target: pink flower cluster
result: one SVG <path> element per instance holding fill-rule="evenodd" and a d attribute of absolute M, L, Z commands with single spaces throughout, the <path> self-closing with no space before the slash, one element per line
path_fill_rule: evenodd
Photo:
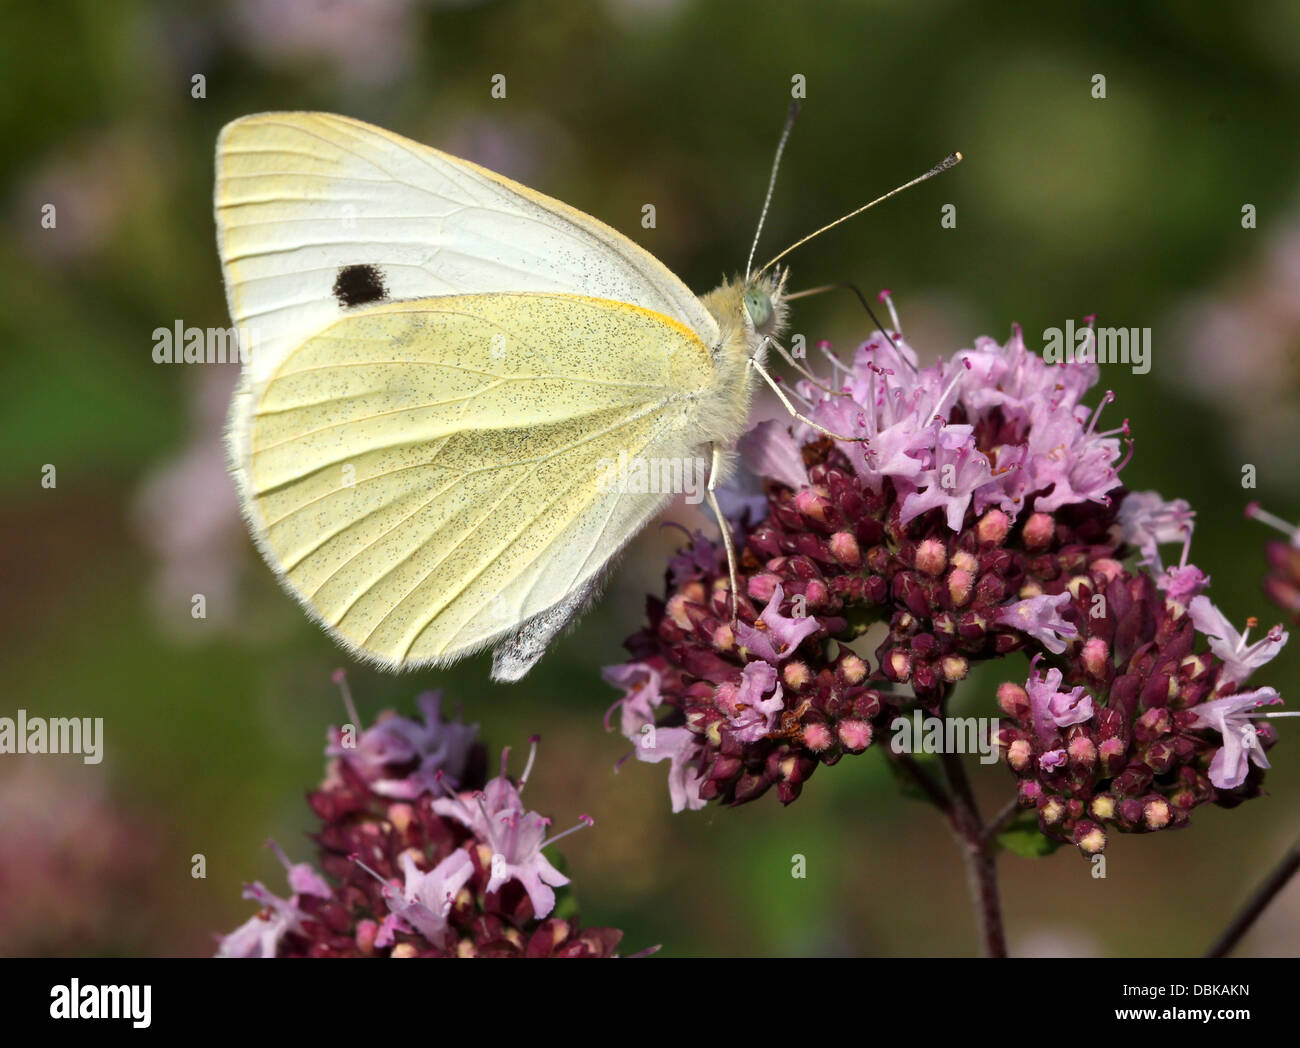
<path fill-rule="evenodd" d="M 485 755 L 475 727 L 444 718 L 436 692 L 418 697 L 423 723 L 389 712 L 363 731 L 341 675 L 337 674 L 353 723 L 329 731 L 326 754 L 331 758 L 324 783 L 308 799 L 323 823 L 317 835 L 324 877 L 306 863 L 294 864 L 272 844 L 286 870 L 291 895 L 283 899 L 256 881 L 243 893 L 262 909 L 219 943 L 219 957 L 611 956 L 622 934 L 609 928 L 579 928 L 575 922 L 555 916 L 557 893 L 571 882 L 551 864 L 543 851 L 573 830 L 547 836 L 550 820 L 525 806 L 521 796 L 536 754 L 535 739 L 525 769 L 516 782 L 507 775 L 505 750 L 499 775 L 484 784 Z M 585 815 L 574 829 L 592 824 Z"/>
<path fill-rule="evenodd" d="M 858 481 L 876 493 L 888 478 L 901 505 L 900 522 L 905 525 L 930 510 L 940 510 L 950 531 L 960 531 L 969 510 L 978 515 L 995 506 L 1013 521 L 1024 508 L 1049 513 L 1066 505 L 1087 502 L 1109 504 L 1108 493 L 1120 486 L 1121 435 L 1128 435 L 1127 422 L 1110 432 L 1096 429 L 1103 408 L 1114 399 L 1108 391 L 1096 409 L 1085 408 L 1080 399 L 1099 379 L 1097 364 L 1085 363 L 1051 366 L 1026 349 L 1018 326 L 1005 346 L 983 336 L 948 360 L 921 368 L 916 353 L 901 337 L 876 333 L 846 366 L 832 355 L 834 393 L 827 395 L 805 379 L 796 390 L 813 407 L 809 417 L 828 430 L 860 436 L 864 442 L 842 445 Z M 746 464 L 756 473 L 798 489 L 809 484 L 800 449 L 818 439 L 818 432 L 802 423 L 767 422 L 756 427 L 741 445 Z"/>
<path fill-rule="evenodd" d="M 1093 409 L 1081 402 L 1100 377 L 1095 363 L 1050 365 L 1026 349 L 1018 328 L 1004 346 L 988 338 L 927 367 L 898 335 L 875 333 L 847 364 L 821 344 L 833 370 L 829 381 L 801 380 L 793 390 L 810 422 L 761 422 L 740 442 L 743 461 L 763 482 L 764 499 L 736 520 L 741 575 L 733 622 L 726 567 L 718 547 L 699 536 L 670 564 L 667 595 L 650 600 L 647 626 L 628 640 L 631 661 L 606 670 L 606 680 L 622 690 L 619 723 L 640 761 L 668 763 L 673 810 L 752 800 L 771 787 L 789 804 L 816 767 L 865 750 L 900 712 L 919 706 L 937 714 L 973 662 L 1024 650 L 1034 658 L 1030 679 L 1001 690 L 1003 755 L 1021 780 L 1020 803 L 1038 809 L 1043 833 L 1093 851 L 1104 845 L 1105 825 L 1129 833 L 1182 824 L 1191 806 L 1211 800 L 1228 806 L 1254 794 L 1272 729 L 1252 724 L 1259 706 L 1279 701 L 1273 689 L 1236 690 L 1287 641 L 1279 626 L 1251 644 L 1201 593 L 1210 578 L 1188 561 L 1193 515 L 1188 504 L 1122 488 L 1128 427 L 1098 428 L 1109 391 Z M 855 643 L 876 623 L 888 628 L 871 664 Z M 1165 565 L 1159 547 L 1181 542 L 1180 561 Z M 860 439 L 831 440 L 821 429 Z"/>

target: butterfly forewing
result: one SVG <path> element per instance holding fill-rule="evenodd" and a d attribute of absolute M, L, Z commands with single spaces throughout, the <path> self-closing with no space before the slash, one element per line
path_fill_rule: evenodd
<path fill-rule="evenodd" d="M 219 244 L 233 320 L 249 329 L 255 348 L 251 378 L 264 378 L 290 349 L 350 307 L 346 286 L 336 287 L 349 270 L 370 269 L 382 300 L 409 300 L 444 295 L 506 291 L 549 291 L 612 299 L 663 313 L 692 329 L 712 346 L 717 327 L 691 291 L 649 253 L 592 217 L 475 165 L 354 119 L 323 113 L 270 113 L 243 118 L 225 127 L 218 144 L 216 198 Z"/>

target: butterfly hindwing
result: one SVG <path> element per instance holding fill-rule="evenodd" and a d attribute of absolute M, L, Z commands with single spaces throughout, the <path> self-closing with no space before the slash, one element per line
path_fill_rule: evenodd
<path fill-rule="evenodd" d="M 251 525 L 265 556 L 289 588 L 334 635 L 354 651 L 390 667 L 448 661 L 511 633 L 528 638 L 558 632 L 619 548 L 659 510 L 666 495 L 622 490 L 607 481 L 620 452 L 652 459 L 695 455 L 694 394 L 710 380 L 709 352 L 690 330 L 659 313 L 608 300 L 556 294 L 483 294 L 373 305 L 347 313 L 289 353 L 263 386 L 247 417 L 234 420 L 248 433 L 245 458 L 235 464 Z M 536 659 L 513 658 L 519 675 Z"/>

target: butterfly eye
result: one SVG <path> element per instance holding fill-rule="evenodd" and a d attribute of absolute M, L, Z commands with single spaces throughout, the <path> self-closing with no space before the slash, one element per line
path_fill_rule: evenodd
<path fill-rule="evenodd" d="M 770 298 L 766 293 L 755 288 L 751 288 L 744 292 L 744 303 L 746 311 L 757 330 L 763 330 L 771 321 L 773 312 Z"/>

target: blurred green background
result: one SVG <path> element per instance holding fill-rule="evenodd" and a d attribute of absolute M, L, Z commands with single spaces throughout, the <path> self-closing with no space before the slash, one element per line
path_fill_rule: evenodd
<path fill-rule="evenodd" d="M 1192 557 L 1213 576 L 1212 597 L 1234 621 L 1279 619 L 1260 594 L 1265 530 L 1241 517 L 1250 497 L 1292 520 L 1300 516 L 1300 9 L 1294 2 L 994 5 L 938 0 L 785 3 L 586 0 L 558 3 L 277 0 L 189 4 L 85 2 L 8 5 L 0 48 L 0 295 L 0 483 L 4 713 L 103 716 L 108 755 L 97 767 L 72 757 L 0 758 L 0 953 L 203 953 L 251 912 L 239 884 L 258 877 L 281 891 L 279 866 L 259 844 L 273 834 L 296 860 L 311 855 L 304 792 L 320 779 L 325 726 L 343 719 L 330 671 L 348 661 L 277 587 L 243 532 L 219 444 L 232 367 L 159 367 L 150 360 L 154 327 L 228 325 L 211 221 L 212 147 L 224 122 L 261 109 L 315 108 L 348 113 L 482 163 L 596 215 L 643 244 L 700 292 L 743 266 L 794 73 L 807 77 L 807 104 L 789 146 L 759 258 L 961 149 L 959 168 L 824 237 L 793 256 L 792 288 L 839 280 L 892 289 L 910 339 L 927 360 L 1022 323 L 1033 348 L 1046 328 L 1096 312 L 1100 323 L 1153 328 L 1152 373 L 1103 372 L 1137 438 L 1127 484 L 1190 499 L 1200 513 Z M 597 825 L 563 845 L 585 921 L 626 928 L 628 949 L 664 942 L 667 954 L 965 954 L 976 948 L 960 859 L 939 816 L 895 793 L 878 752 L 819 771 L 789 811 L 770 796 L 741 809 L 670 815 L 663 766 L 613 767 L 625 745 L 600 727 L 613 693 L 600 680 L 660 579 L 677 532 L 654 527 L 634 548 L 599 607 L 519 686 L 490 685 L 485 658 L 443 672 L 391 677 L 352 666 L 351 681 L 364 717 L 441 686 L 494 747 L 544 740 L 529 797 L 561 827 L 589 811 Z M 1200 952 L 1297 832 L 1299 728 L 1282 721 L 1268 796 L 1231 811 L 1202 807 L 1184 832 L 1113 839 L 1102 881 L 1068 848 L 1045 860 L 1001 860 L 1012 952 L 1035 955 L 1183 954 Z M 869 328 L 851 299 L 798 302 L 792 329 L 850 348 Z M 1242 946 L 1246 954 L 1300 953 L 1300 884 L 1292 884 Z M 964 691 L 963 710 L 991 714 L 997 680 L 1025 675 L 1022 663 L 989 667 Z M 1257 678 L 1297 698 L 1300 652 L 1295 644 Z M 999 766 L 974 770 L 987 809 L 1002 806 L 1014 780 Z M 1242 490 L 1242 464 L 1258 466 L 1258 491 Z M 207 595 L 207 619 L 190 617 L 192 594 Z M 642 204 L 656 204 L 657 229 L 640 227 Z M 957 228 L 940 228 L 940 207 L 956 204 Z M 207 856 L 207 879 L 190 878 L 193 854 Z M 494 73 L 508 78 L 504 101 L 488 94 Z M 57 228 L 41 228 L 43 204 L 57 205 Z M 794 854 L 807 857 L 807 879 L 789 876 Z M 1259 227 L 1242 229 L 1242 205 L 1255 205 Z M 40 486 L 44 464 L 57 466 L 57 488 Z M 206 77 L 206 98 L 191 97 L 193 75 Z"/>

